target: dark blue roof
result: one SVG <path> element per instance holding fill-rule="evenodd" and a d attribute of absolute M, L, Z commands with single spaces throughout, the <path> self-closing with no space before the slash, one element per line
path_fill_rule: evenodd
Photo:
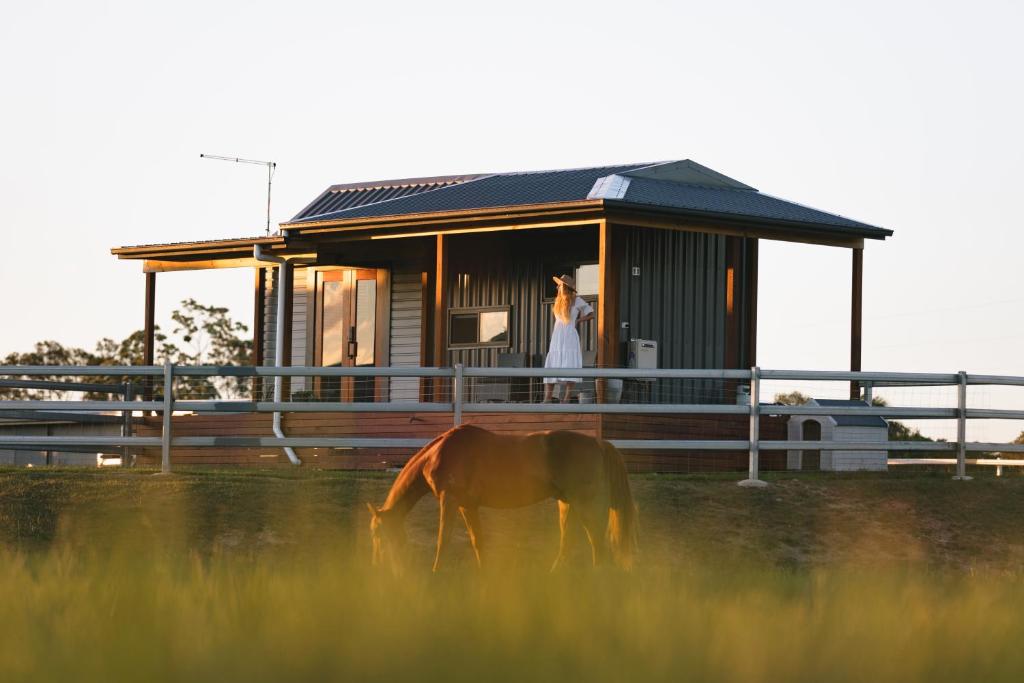
<path fill-rule="evenodd" d="M 298 223 L 336 219 L 360 218 L 522 205 L 555 203 L 586 200 L 591 189 L 599 178 L 636 168 L 636 165 L 569 170 L 481 175 L 462 183 L 449 185 L 410 196 L 309 217 L 294 222 Z"/>
<path fill-rule="evenodd" d="M 874 427 L 887 428 L 887 422 L 882 418 L 878 416 L 846 415 L 829 415 L 836 422 L 837 426 L 850 427 Z M 823 399 L 813 399 L 820 407 L 869 407 L 865 401 L 861 400 Z"/>
<path fill-rule="evenodd" d="M 661 209 L 697 216 L 754 221 L 847 232 L 868 237 L 883 238 L 892 233 L 888 230 L 764 194 L 751 187 L 688 160 L 681 161 L 549 171 L 487 174 L 347 185 L 330 188 L 292 220 L 290 226 L 313 222 L 409 215 L 527 205 L 563 203 L 602 199 L 609 205 L 640 209 Z"/>
<path fill-rule="evenodd" d="M 716 215 L 763 218 L 796 223 L 804 223 L 858 229 L 878 230 L 873 226 L 784 200 L 752 190 L 742 190 L 686 185 L 669 181 L 644 179 L 632 179 L 622 202 L 629 204 L 675 208 Z"/>

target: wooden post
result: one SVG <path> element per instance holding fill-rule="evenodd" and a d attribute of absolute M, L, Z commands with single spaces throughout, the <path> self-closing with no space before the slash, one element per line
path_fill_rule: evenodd
<path fill-rule="evenodd" d="M 726 306 L 725 315 L 725 351 L 724 364 L 725 368 L 735 369 L 740 367 L 740 328 L 739 324 L 740 316 L 738 309 L 737 292 L 740 276 L 741 256 L 743 243 L 741 237 L 727 236 L 726 241 L 726 281 L 725 302 Z"/>
<path fill-rule="evenodd" d="M 277 324 L 283 326 L 282 360 L 281 367 L 288 367 L 292 365 L 293 314 L 294 296 L 294 266 L 290 263 L 283 263 L 278 269 L 279 279 L 277 283 L 278 291 L 278 296 L 284 296 L 285 303 L 283 320 L 276 320 Z M 281 401 L 290 401 L 291 390 L 289 377 L 282 377 L 282 384 Z"/>
<path fill-rule="evenodd" d="M 601 220 L 598 227 L 599 253 L 597 336 L 597 367 L 602 368 L 616 367 L 620 364 L 619 352 L 620 348 L 619 295 L 618 279 L 619 257 L 614 248 L 614 228 L 605 220 Z M 597 380 L 596 384 L 597 402 L 605 403 L 605 381 Z"/>
<path fill-rule="evenodd" d="M 154 365 L 155 343 L 155 318 L 156 272 L 145 272 L 145 305 L 144 316 L 143 365 L 150 366 Z M 143 400 L 152 401 L 154 392 L 153 387 L 154 381 L 152 377 L 144 377 Z"/>
<path fill-rule="evenodd" d="M 254 292 L 253 337 L 252 365 L 257 366 L 262 365 L 264 352 L 265 298 L 265 284 L 264 269 L 257 267 L 253 269 L 255 273 Z"/>
<path fill-rule="evenodd" d="M 863 248 L 853 248 L 852 253 L 852 294 L 851 319 L 850 370 L 855 372 L 861 370 L 862 326 L 863 268 Z M 855 400 L 860 398 L 860 388 L 858 382 L 852 381 L 850 387 L 850 397 Z"/>
<path fill-rule="evenodd" d="M 756 355 L 757 343 L 757 317 L 758 295 L 758 262 L 759 242 L 757 238 L 747 238 L 746 279 L 747 300 L 745 313 L 746 317 L 747 335 L 746 339 L 747 345 L 746 351 L 745 366 L 753 367 L 757 365 Z"/>
<path fill-rule="evenodd" d="M 444 234 L 437 234 L 436 241 L 433 317 L 433 362 L 436 367 L 447 367 L 446 345 L 447 329 L 447 293 L 449 254 L 449 240 Z M 445 396 L 446 382 L 440 378 L 435 378 L 433 385 L 434 402 L 445 402 Z"/>

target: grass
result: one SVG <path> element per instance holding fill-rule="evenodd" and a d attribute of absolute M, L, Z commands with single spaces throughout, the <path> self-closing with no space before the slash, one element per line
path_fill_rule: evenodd
<path fill-rule="evenodd" d="M 299 470 L 243 471 L 186 470 L 166 478 L 139 472 L 0 469 L 0 678 L 7 680 L 647 680 L 808 681 L 833 680 L 1019 680 L 1023 669 L 1024 544 L 1018 526 L 1024 512 L 1024 477 L 984 477 L 963 484 L 938 474 L 775 476 L 767 490 L 739 489 L 733 476 L 636 476 L 631 481 L 641 512 L 643 553 L 637 570 L 628 575 L 587 569 L 581 540 L 575 568 L 554 577 L 546 571 L 558 543 L 554 505 L 485 515 L 492 563 L 482 574 L 472 570 L 464 533 L 456 536 L 446 572 L 429 575 L 437 504 L 424 499 L 409 520 L 411 569 L 401 581 L 370 571 L 364 501 L 383 501 L 392 475 Z"/>

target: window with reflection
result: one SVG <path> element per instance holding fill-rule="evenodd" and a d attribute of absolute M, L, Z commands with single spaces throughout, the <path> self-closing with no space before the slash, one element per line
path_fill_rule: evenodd
<path fill-rule="evenodd" d="M 508 347 L 510 340 L 510 306 L 498 307 L 458 308 L 449 310 L 449 348 Z"/>

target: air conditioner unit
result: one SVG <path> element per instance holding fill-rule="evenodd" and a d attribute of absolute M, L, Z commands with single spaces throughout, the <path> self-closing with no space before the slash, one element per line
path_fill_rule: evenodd
<path fill-rule="evenodd" d="M 641 339 L 630 339 L 629 344 L 628 361 L 627 365 L 631 368 L 646 369 L 654 369 L 658 368 L 658 362 L 657 341 Z"/>

